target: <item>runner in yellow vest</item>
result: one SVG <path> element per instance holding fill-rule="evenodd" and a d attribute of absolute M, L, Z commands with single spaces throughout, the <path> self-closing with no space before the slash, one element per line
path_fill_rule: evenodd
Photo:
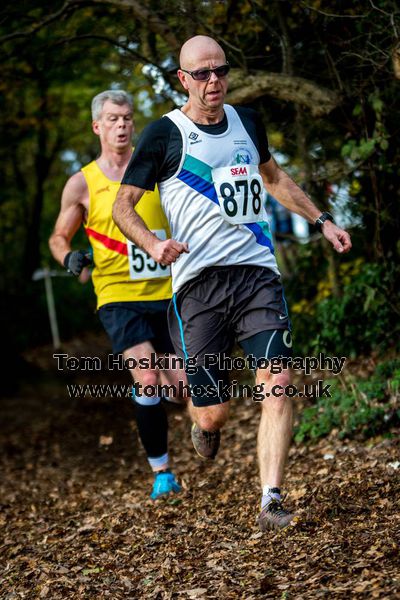
<path fill-rule="evenodd" d="M 169 268 L 158 264 L 125 238 L 110 217 L 113 204 L 121 182 L 111 180 L 101 169 L 96 160 L 81 169 L 89 192 L 89 204 L 87 217 L 84 226 L 92 247 L 94 267 L 92 274 L 92 278 L 97 298 L 97 309 L 109 303 L 133 301 L 157 301 L 170 299 L 172 294 Z M 169 237 L 169 227 L 165 216 L 161 208 L 158 191 L 146 192 L 146 201 L 140 204 L 138 211 L 151 230 L 160 232 L 161 236 Z"/>
<path fill-rule="evenodd" d="M 173 346 L 169 337 L 166 312 L 172 293 L 169 267 L 162 266 L 126 239 L 112 220 L 111 210 L 123 175 L 132 153 L 131 141 L 133 130 L 133 98 L 124 91 L 109 90 L 94 96 L 92 103 L 93 132 L 100 138 L 101 152 L 99 158 L 84 167 L 67 181 L 62 194 L 61 209 L 49 245 L 54 258 L 76 276 L 80 276 L 84 268 L 90 261 L 86 252 L 82 250 L 71 251 L 71 241 L 82 223 L 92 247 L 94 265 L 92 276 L 100 319 L 111 340 L 114 353 L 122 353 L 125 359 L 146 359 L 150 362 L 155 353 L 174 353 Z M 155 476 L 151 498 L 155 499 L 181 489 L 170 469 L 167 443 L 168 427 L 167 417 L 159 396 L 135 393 L 134 398 L 139 434 Z M 166 218 L 161 208 L 158 191 L 146 192 L 146 201 L 141 204 L 138 211 L 148 227 L 162 239 L 168 239 L 170 234 Z M 131 372 L 136 384 L 155 386 L 166 383 L 178 387 L 179 380 L 186 380 L 182 370 L 161 370 L 132 368 Z"/>

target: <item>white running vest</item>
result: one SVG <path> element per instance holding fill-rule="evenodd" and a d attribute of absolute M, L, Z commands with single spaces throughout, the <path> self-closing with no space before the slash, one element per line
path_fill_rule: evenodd
<path fill-rule="evenodd" d="M 171 228 L 171 237 L 180 242 L 188 242 L 189 254 L 183 253 L 172 266 L 172 283 L 174 293 L 186 282 L 194 278 L 206 267 L 233 265 L 254 265 L 267 267 L 279 274 L 274 254 L 269 224 L 266 219 L 264 188 L 260 189 L 258 169 L 260 155 L 234 108 L 229 105 L 223 105 L 229 126 L 223 134 L 214 135 L 203 132 L 180 110 L 176 109 L 165 115 L 172 120 L 181 132 L 183 146 L 180 164 L 177 173 L 167 180 L 159 183 L 161 203 Z M 245 222 L 247 214 L 251 216 L 252 222 Z"/>

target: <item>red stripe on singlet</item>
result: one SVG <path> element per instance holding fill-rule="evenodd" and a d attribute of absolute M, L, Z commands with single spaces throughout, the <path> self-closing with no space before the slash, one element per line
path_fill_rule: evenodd
<path fill-rule="evenodd" d="M 128 252 L 127 244 L 111 238 L 94 230 L 89 228 L 85 228 L 86 234 L 87 232 L 88 237 L 92 237 L 97 240 L 101 242 L 105 247 L 118 253 L 127 256 Z"/>

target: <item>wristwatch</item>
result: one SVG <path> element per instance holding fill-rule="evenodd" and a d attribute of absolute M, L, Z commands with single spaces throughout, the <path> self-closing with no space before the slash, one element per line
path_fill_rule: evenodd
<path fill-rule="evenodd" d="M 328 212 L 323 212 L 317 219 L 314 224 L 317 229 L 321 232 L 322 232 L 322 226 L 324 222 L 328 220 L 334 223 L 334 219 L 332 215 Z"/>

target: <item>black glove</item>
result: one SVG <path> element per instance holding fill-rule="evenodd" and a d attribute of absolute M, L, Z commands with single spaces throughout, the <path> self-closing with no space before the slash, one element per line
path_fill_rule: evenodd
<path fill-rule="evenodd" d="M 90 265 L 92 261 L 90 254 L 85 252 L 81 250 L 69 252 L 65 257 L 63 263 L 68 272 L 73 273 L 76 277 L 80 275 L 84 267 Z"/>

